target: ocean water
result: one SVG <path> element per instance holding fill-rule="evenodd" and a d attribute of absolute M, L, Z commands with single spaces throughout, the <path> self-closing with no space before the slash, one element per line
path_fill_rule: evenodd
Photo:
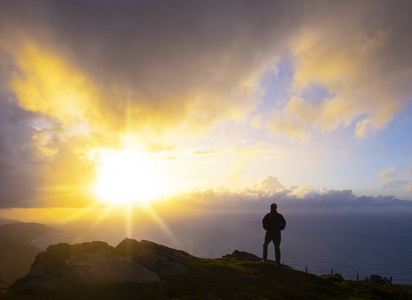
<path fill-rule="evenodd" d="M 375 274 L 388 278 L 392 277 L 393 283 L 406 284 L 412 284 L 412 216 L 408 215 L 311 215 L 284 215 L 287 221 L 286 229 L 282 233 L 281 251 L 282 257 L 282 262 L 296 269 L 304 271 L 306 266 L 308 272 L 320 275 L 330 274 L 332 268 L 334 273 L 339 273 L 346 279 L 356 280 L 358 273 L 360 280 Z M 174 237 L 164 234 L 146 232 L 148 238 L 156 236 L 157 242 L 176 248 L 184 250 L 199 257 L 212 258 L 220 257 L 236 250 L 246 251 L 262 257 L 262 246 L 265 232 L 261 225 L 262 215 L 213 215 L 200 218 L 183 220 L 169 224 L 169 228 Z M 272 243 L 269 247 L 269 259 L 274 259 L 274 251 Z"/>
<path fill-rule="evenodd" d="M 393 283 L 412 285 L 412 215 L 406 215 L 301 215 L 283 214 L 287 222 L 286 228 L 282 233 L 281 251 L 282 257 L 281 261 L 296 269 L 319 275 L 334 273 L 339 273 L 346 279 L 356 280 L 358 273 L 360 280 L 375 274 L 388 278 L 392 276 Z M 251 214 L 216 214 L 200 216 L 182 216 L 174 221 L 166 220 L 160 225 L 150 222 L 141 222 L 126 232 L 121 224 L 103 223 L 93 229 L 82 225 L 75 230 L 71 229 L 60 235 L 54 235 L 36 241 L 35 245 L 44 249 L 50 244 L 61 242 L 76 243 L 102 239 L 114 247 L 127 236 L 138 240 L 147 239 L 174 248 L 184 250 L 195 256 L 207 258 L 218 258 L 237 250 L 250 252 L 261 257 L 263 240 L 265 232 L 262 227 L 261 222 L 263 215 Z M 272 243 L 269 247 L 268 258 L 274 260 L 274 251 Z"/>

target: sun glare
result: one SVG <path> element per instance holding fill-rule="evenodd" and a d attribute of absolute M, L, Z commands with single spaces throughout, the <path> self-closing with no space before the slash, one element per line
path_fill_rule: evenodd
<path fill-rule="evenodd" d="M 161 169 L 160 162 L 152 158 L 137 151 L 121 151 L 105 150 L 100 152 L 98 172 L 98 180 L 95 187 L 95 191 L 102 202 L 112 205 L 129 205 L 133 204 L 140 205 L 146 205 L 150 202 L 157 199 L 165 194 L 167 184 Z"/>

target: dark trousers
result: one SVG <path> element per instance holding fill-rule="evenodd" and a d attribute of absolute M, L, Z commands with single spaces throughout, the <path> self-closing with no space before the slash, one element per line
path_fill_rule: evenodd
<path fill-rule="evenodd" d="M 279 233 L 275 232 L 275 233 L 270 232 L 266 232 L 265 238 L 263 246 L 263 259 L 266 260 L 267 260 L 267 258 L 268 246 L 270 242 L 273 242 L 275 250 L 275 255 L 276 263 L 280 264 L 281 256 L 280 252 L 280 248 L 281 236 L 279 231 Z"/>

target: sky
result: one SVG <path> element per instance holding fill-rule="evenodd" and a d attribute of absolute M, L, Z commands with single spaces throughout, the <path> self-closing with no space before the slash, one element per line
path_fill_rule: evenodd
<path fill-rule="evenodd" d="M 50 211 L 80 211 L 87 208 L 119 205 L 151 205 L 179 211 L 199 210 L 236 212 L 263 211 L 274 201 L 288 211 L 331 211 L 360 210 L 366 212 L 412 212 L 412 36 L 412 1 L 181 1 L 5 1 L 0 4 L 0 216 L 56 215 Z"/>

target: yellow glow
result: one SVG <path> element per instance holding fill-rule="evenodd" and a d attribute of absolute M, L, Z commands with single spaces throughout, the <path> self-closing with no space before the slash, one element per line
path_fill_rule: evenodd
<path fill-rule="evenodd" d="M 150 202 L 156 200 L 165 195 L 168 190 L 168 181 L 162 170 L 162 167 L 159 161 L 150 156 L 134 150 L 120 151 L 108 150 L 104 150 L 100 152 L 98 172 L 98 180 L 95 187 L 95 192 L 103 203 L 107 203 L 111 205 L 130 205 L 134 204 L 141 205 L 146 205 Z"/>
<path fill-rule="evenodd" d="M 17 97 L 20 106 L 27 110 L 38 112 L 58 118 L 66 124 L 72 125 L 81 122 L 86 122 L 86 116 L 94 99 L 98 98 L 97 92 L 95 88 L 87 78 L 79 71 L 57 54 L 40 47 L 33 43 L 28 43 L 17 55 L 16 59 L 20 72 L 16 73 L 11 83 L 11 86 Z"/>

